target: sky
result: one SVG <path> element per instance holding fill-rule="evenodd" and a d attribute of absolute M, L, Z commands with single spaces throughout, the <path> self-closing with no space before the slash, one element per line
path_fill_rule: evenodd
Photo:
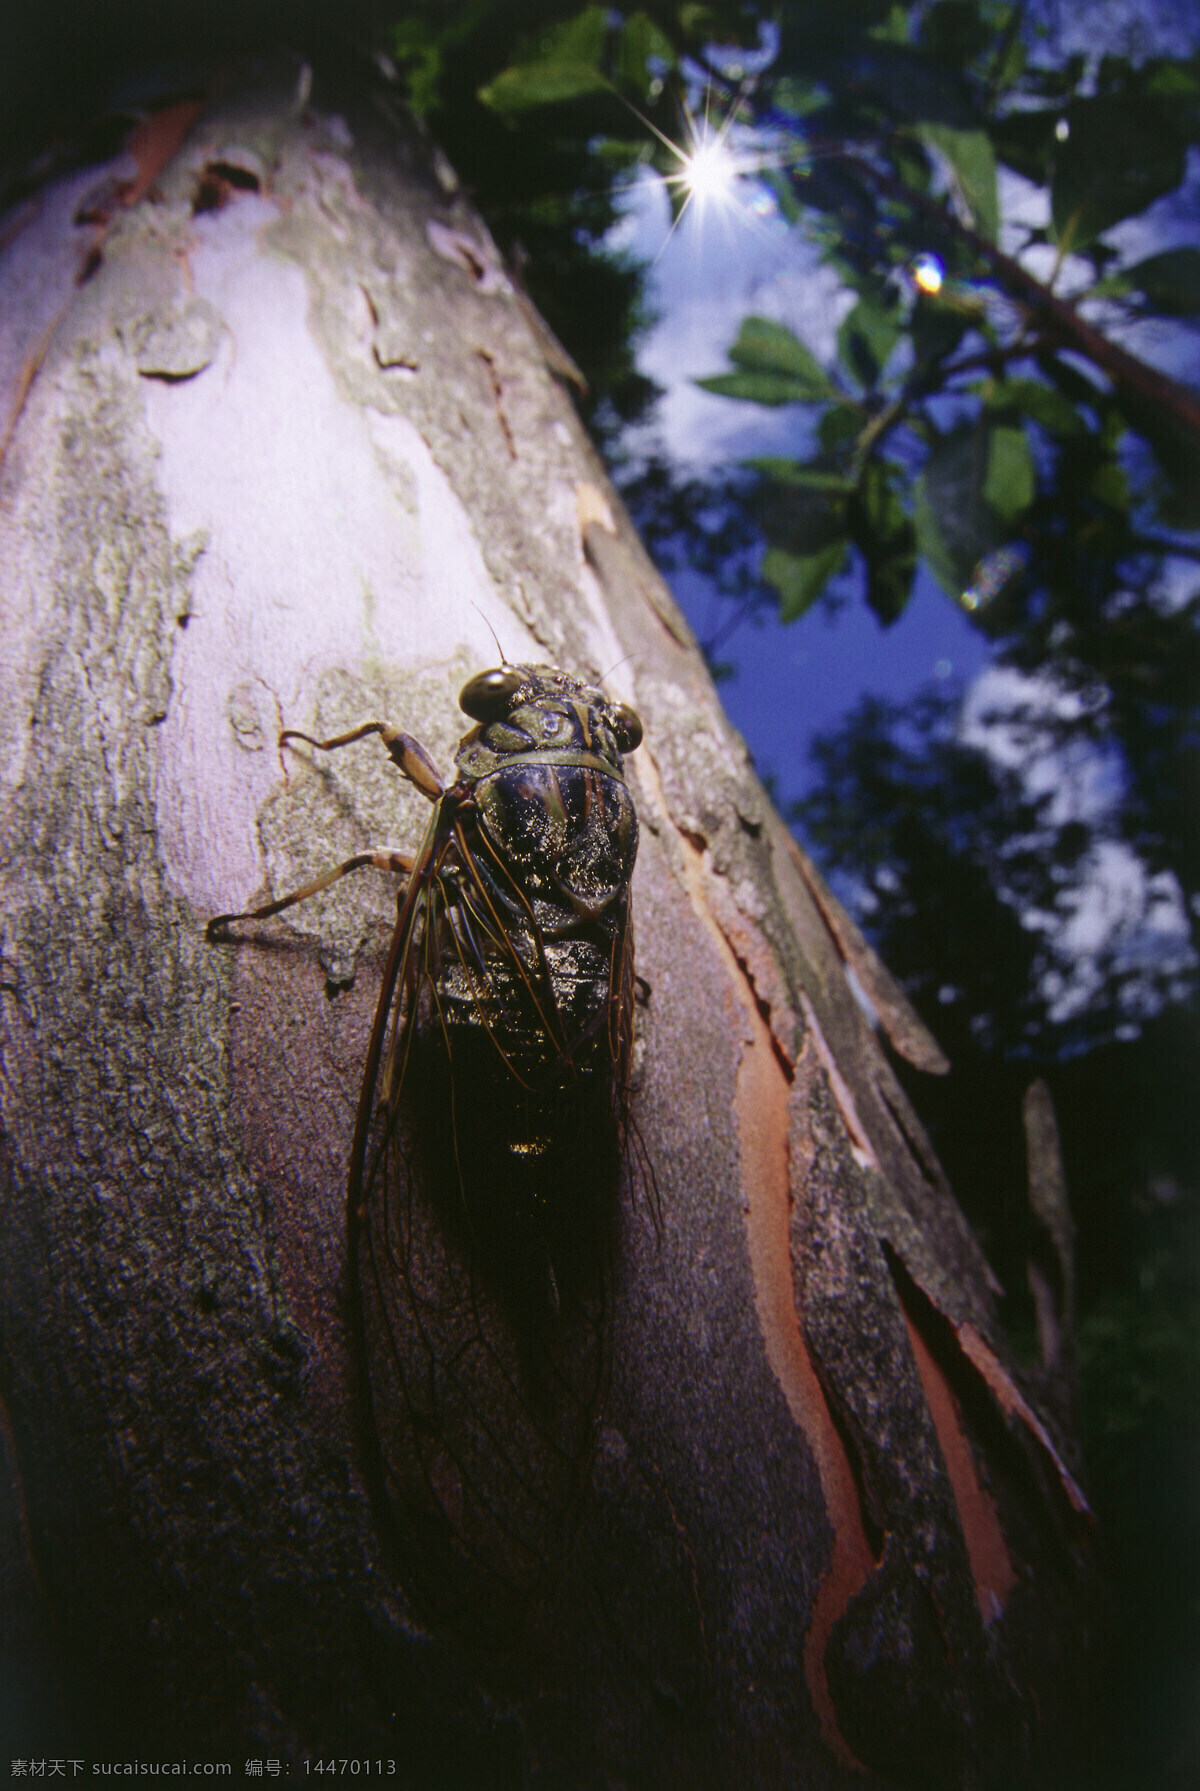
<path fill-rule="evenodd" d="M 684 477 L 695 477 L 754 456 L 806 453 L 809 411 L 805 406 L 763 407 L 707 393 L 695 381 L 728 370 L 728 350 L 745 315 L 759 314 L 783 323 L 827 366 L 835 362 L 837 327 L 852 301 L 796 230 L 779 217 L 769 193 L 748 177 L 739 183 L 737 207 L 707 212 L 691 206 L 672 231 L 667 191 L 649 171 L 631 186 L 611 245 L 648 266 L 647 307 L 657 320 L 638 346 L 638 365 L 663 392 L 650 422 L 628 431 L 623 446 L 633 457 L 656 450 Z M 722 685 L 723 703 L 785 811 L 819 776 L 808 751 L 816 734 L 833 731 L 868 693 L 902 706 L 932 681 L 950 682 L 964 694 L 962 734 L 1003 763 L 1009 748 L 1002 712 L 1053 710 L 1059 693 L 990 663 L 988 643 L 923 567 L 902 618 L 887 630 L 876 620 L 850 577 L 845 602 L 819 605 L 791 626 L 770 619 L 740 627 L 719 652 L 737 670 Z M 1114 949 L 1131 964 L 1186 973 L 1192 958 L 1181 894 L 1170 875 L 1151 876 L 1127 845 L 1111 838 L 1098 840 L 1076 903 L 1068 914 L 1023 916 L 1026 926 L 1057 932 L 1057 944 L 1075 968 L 1049 996 L 1060 1020 L 1080 1011 L 1103 982 L 1103 954 Z M 1033 742 L 1025 772 L 1031 790 L 1057 784 L 1057 809 L 1097 824 L 1116 811 L 1121 791 L 1108 766 L 1061 762 Z M 1131 262 L 1169 242 L 1200 241 L 1200 156 L 1195 156 L 1184 188 L 1110 236 Z M 1129 349 L 1183 379 L 1200 378 L 1200 342 L 1172 327 L 1145 323 L 1124 334 Z M 1001 170 L 1002 243 L 1014 253 L 1027 225 L 1042 221 L 1047 196 Z M 704 576 L 687 570 L 667 573 L 675 595 L 702 639 L 722 613 Z M 1141 1019 L 1135 978 L 1127 1031 Z M 1070 259 L 1058 272 L 1062 289 L 1070 291 Z"/>
<path fill-rule="evenodd" d="M 638 366 L 663 392 L 650 422 L 628 431 L 623 446 L 634 455 L 657 447 L 682 476 L 698 476 L 753 456 L 803 454 L 808 447 L 806 407 L 769 408 L 706 393 L 695 381 L 728 370 L 728 350 L 745 315 L 761 314 L 787 325 L 826 366 L 836 360 L 836 329 L 852 302 L 801 235 L 778 215 L 771 195 L 750 179 L 741 181 L 736 208 L 688 209 L 672 231 L 668 194 L 661 179 L 647 170 L 628 190 L 623 220 L 610 235 L 611 245 L 647 267 L 647 309 L 657 320 L 637 347 Z M 737 668 L 721 688 L 725 706 L 785 802 L 811 785 L 810 741 L 836 723 L 868 692 L 902 703 L 932 678 L 967 686 L 989 665 L 989 644 L 923 568 L 900 622 L 884 630 L 855 591 L 833 612 L 824 604 L 794 625 L 743 626 L 719 655 Z M 1108 240 L 1131 262 L 1165 244 L 1200 243 L 1200 155 L 1194 155 L 1184 187 L 1108 233 Z M 1200 334 L 1150 319 L 1113 332 L 1132 352 L 1182 379 L 1200 383 Z M 1014 253 L 1028 226 L 1048 221 L 1048 195 L 1001 169 L 1002 246 Z M 667 573 L 676 596 L 702 639 L 721 613 L 705 578 L 688 571 Z M 1058 272 L 1057 286 L 1067 294 L 1091 272 L 1069 256 Z M 1044 274 L 1036 248 L 1021 257 Z M 1112 326 L 1100 306 L 1095 321 Z"/>
<path fill-rule="evenodd" d="M 773 409 L 706 393 L 694 381 L 728 369 L 727 351 L 745 314 L 764 315 L 787 325 L 826 364 L 835 358 L 836 329 L 851 301 L 813 252 L 751 187 L 736 218 L 690 209 L 672 233 L 669 202 L 661 181 L 649 174 L 630 189 L 612 244 L 649 266 L 647 307 L 658 320 L 639 345 L 638 365 L 664 392 L 650 424 L 629 434 L 625 446 L 636 454 L 656 443 L 680 473 L 697 475 L 750 456 L 801 452 L 806 442 L 806 410 L 794 405 Z M 812 781 L 807 749 L 815 734 L 833 727 L 868 691 L 902 703 L 932 678 L 969 682 L 987 664 L 987 643 L 928 575 L 923 572 L 905 614 L 885 631 L 857 593 L 832 613 L 823 605 L 789 627 L 773 622 L 740 628 L 720 654 L 737 665 L 737 675 L 721 684 L 725 708 L 751 748 L 760 772 L 772 774 L 782 804 L 802 794 Z M 702 638 L 711 630 L 712 592 L 701 575 L 668 574 L 677 599 Z"/>

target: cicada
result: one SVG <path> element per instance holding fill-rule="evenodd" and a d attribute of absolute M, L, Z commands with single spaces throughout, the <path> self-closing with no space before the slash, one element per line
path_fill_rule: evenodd
<path fill-rule="evenodd" d="M 442 1618 L 501 1633 L 543 1582 L 554 1553 L 563 1549 L 590 1451 L 605 1373 L 607 1285 L 628 1131 L 635 988 L 630 888 L 639 832 L 622 760 L 643 738 L 639 717 L 593 684 L 548 665 L 501 665 L 470 678 L 458 700 L 474 725 L 460 742 L 450 785 L 416 739 L 377 720 L 325 741 L 290 729 L 280 737 L 328 753 L 377 734 L 397 768 L 433 805 L 417 852 L 361 852 L 301 889 L 257 909 L 209 922 L 210 938 L 236 922 L 275 915 L 367 864 L 399 875 L 398 910 L 367 1053 L 351 1149 L 347 1201 L 348 1260 L 362 1455 L 375 1510 L 413 1595 Z"/>

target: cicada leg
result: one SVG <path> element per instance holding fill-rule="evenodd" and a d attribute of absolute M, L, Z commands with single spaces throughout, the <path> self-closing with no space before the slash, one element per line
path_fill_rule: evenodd
<path fill-rule="evenodd" d="M 435 764 L 419 741 L 383 722 L 371 721 L 329 740 L 319 740 L 298 730 L 284 730 L 279 737 L 280 743 L 298 739 L 320 751 L 332 751 L 374 734 L 378 734 L 397 769 L 432 802 L 436 802 L 446 793 Z M 297 890 L 253 910 L 219 915 L 207 922 L 206 937 L 217 940 L 233 921 L 266 919 L 312 897 L 350 873 L 368 866 L 406 876 L 411 873 L 415 860 L 411 854 L 395 850 L 357 853 Z"/>
<path fill-rule="evenodd" d="M 367 866 L 405 876 L 412 872 L 414 860 L 412 855 L 400 850 L 358 853 L 302 887 L 258 908 L 213 917 L 207 924 L 206 937 L 211 941 L 218 940 L 230 924 L 238 921 L 266 919 L 314 896 L 345 876 Z"/>
<path fill-rule="evenodd" d="M 435 801 L 444 794 L 444 787 L 436 767 L 424 747 L 412 737 L 381 721 L 371 721 L 323 742 L 297 730 L 285 730 L 280 736 L 280 743 L 290 740 L 300 740 L 322 751 L 331 751 L 353 743 L 373 733 L 378 733 L 394 764 L 430 801 Z"/>

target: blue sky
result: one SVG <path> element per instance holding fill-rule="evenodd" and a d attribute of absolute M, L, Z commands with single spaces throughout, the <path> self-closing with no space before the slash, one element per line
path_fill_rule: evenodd
<path fill-rule="evenodd" d="M 639 346 L 638 364 L 664 391 L 651 424 L 629 435 L 629 448 L 659 446 L 678 470 L 698 475 L 753 455 L 797 453 L 804 446 L 807 413 L 803 407 L 767 408 L 706 393 L 694 381 L 727 368 L 727 351 L 745 314 L 756 313 L 784 322 L 825 362 L 833 361 L 837 326 L 850 303 L 808 245 L 750 187 L 736 216 L 689 210 L 672 234 L 667 193 L 658 179 L 648 175 L 629 191 L 625 220 L 614 234 L 614 245 L 649 265 L 649 307 L 659 320 Z M 901 621 L 885 631 L 856 592 L 832 615 L 823 605 L 793 625 L 744 626 L 721 653 L 737 665 L 737 675 L 721 686 L 726 709 L 747 740 L 761 771 L 775 775 L 781 801 L 801 794 L 811 780 L 807 749 L 814 734 L 832 727 L 867 691 L 902 702 L 933 677 L 969 682 L 987 663 L 986 642 L 925 573 Z M 700 576 L 687 572 L 670 578 L 676 595 L 700 635 L 710 631 L 711 591 Z"/>
<path fill-rule="evenodd" d="M 739 183 L 737 206 L 705 213 L 690 207 L 672 232 L 668 196 L 660 180 L 647 173 L 631 187 L 612 245 L 648 265 L 648 307 L 658 320 L 639 346 L 638 363 L 664 392 L 650 423 L 628 432 L 624 447 L 634 455 L 657 451 L 684 476 L 698 476 L 754 456 L 806 453 L 809 411 L 803 405 L 769 409 L 704 392 L 695 381 L 728 368 L 727 352 L 745 315 L 759 314 L 786 324 L 826 365 L 835 362 L 837 325 L 852 302 L 800 233 L 777 216 L 769 195 L 748 178 Z M 833 730 L 868 692 L 902 705 L 932 680 L 951 681 L 966 694 L 962 733 L 1000 760 L 1007 754 L 1003 711 L 1053 709 L 1059 696 L 1049 685 L 989 666 L 989 645 L 923 569 L 903 617 L 886 631 L 866 606 L 852 573 L 843 604 L 819 606 L 790 627 L 773 621 L 740 627 L 720 652 L 738 668 L 721 689 L 726 708 L 784 805 L 810 788 L 815 774 L 807 753 L 815 734 Z M 1073 913 L 1022 916 L 1027 927 L 1053 931 L 1075 970 L 1052 995 L 1064 1018 L 1086 1004 L 1099 978 L 1100 955 L 1112 948 L 1149 967 L 1167 960 L 1183 974 L 1192 961 L 1181 894 L 1169 873 L 1152 879 L 1128 846 L 1099 838 Z M 1109 238 L 1130 262 L 1168 243 L 1200 239 L 1200 156 L 1194 156 L 1184 188 Z M 1029 784 L 1056 783 L 1062 806 L 1100 826 L 1121 798 L 1113 777 L 1055 760 L 1034 739 L 1025 752 Z M 1174 326 L 1150 323 L 1125 330 L 1127 347 L 1184 380 L 1200 377 L 1200 343 Z M 1018 253 L 1026 225 L 1041 222 L 1047 196 L 1002 170 L 1000 193 L 1005 246 Z M 713 630 L 714 595 L 702 575 L 686 571 L 670 575 L 677 598 L 702 638 Z M 1071 291 L 1070 257 L 1058 272 L 1061 290 Z"/>
<path fill-rule="evenodd" d="M 788 325 L 826 365 L 834 362 L 837 325 L 852 302 L 801 235 L 778 216 L 769 193 L 750 178 L 739 182 L 737 205 L 705 213 L 691 205 L 673 232 L 666 188 L 648 171 L 631 186 L 612 244 L 648 266 L 647 301 L 658 321 L 639 345 L 638 363 L 664 392 L 651 425 L 628 434 L 627 448 L 657 449 L 683 474 L 695 475 L 757 455 L 805 453 L 808 412 L 798 405 L 772 410 L 706 393 L 694 381 L 728 369 L 727 353 L 743 316 L 758 313 Z M 885 631 L 870 613 L 850 576 L 847 601 L 833 614 L 823 605 L 793 625 L 744 626 L 720 652 L 738 671 L 721 689 L 728 713 L 746 738 L 761 770 L 775 776 L 781 802 L 799 794 L 812 782 L 807 750 L 815 733 L 830 729 L 868 692 L 902 703 L 933 677 L 968 687 L 988 668 L 989 646 L 960 609 L 923 570 L 903 617 Z M 1200 0 L 1035 0 L 1030 17 L 1044 29 L 1047 55 L 1118 53 L 1188 55 L 1200 40 Z M 1200 156 L 1193 151 L 1188 179 L 1180 190 L 1107 235 L 1129 262 L 1166 245 L 1200 241 Z M 1131 351 L 1185 380 L 1200 381 L 1200 334 L 1157 321 L 1113 330 Z M 1017 252 L 1027 224 L 1044 221 L 1048 197 L 1001 169 L 1002 243 Z M 687 572 L 670 576 L 676 596 L 702 637 L 712 630 L 713 598 L 702 577 Z M 1070 257 L 1058 273 L 1059 289 L 1070 293 L 1073 271 Z M 1034 250 L 1030 270 L 1046 273 Z M 1182 582 L 1190 592 L 1192 567 Z"/>

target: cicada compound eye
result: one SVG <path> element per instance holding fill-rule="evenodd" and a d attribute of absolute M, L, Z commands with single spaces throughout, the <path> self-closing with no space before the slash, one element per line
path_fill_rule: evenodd
<path fill-rule="evenodd" d="M 502 719 L 507 713 L 513 699 L 523 682 L 521 673 L 515 667 L 503 666 L 476 674 L 463 687 L 459 696 L 459 704 L 464 713 L 477 723 L 486 724 Z"/>
<path fill-rule="evenodd" d="M 643 728 L 640 718 L 632 708 L 625 704 L 618 704 L 612 708 L 612 721 L 618 746 L 623 753 L 635 750 L 643 739 Z"/>

